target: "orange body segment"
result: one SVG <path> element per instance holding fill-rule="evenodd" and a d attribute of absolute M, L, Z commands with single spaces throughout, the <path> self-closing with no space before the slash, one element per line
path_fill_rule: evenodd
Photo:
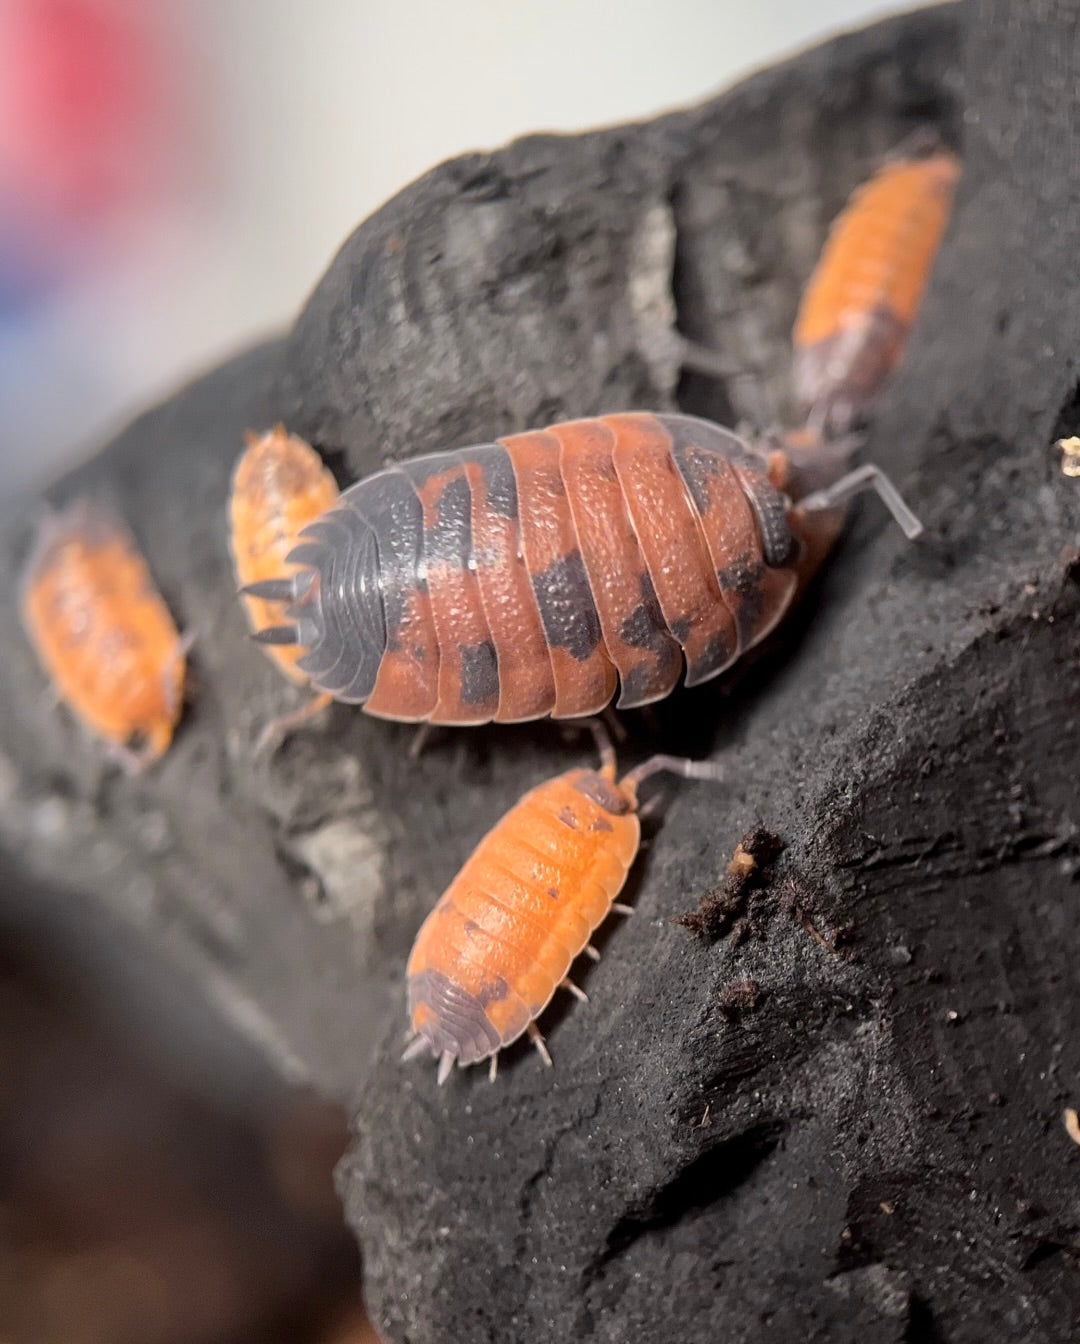
<path fill-rule="evenodd" d="M 888 163 L 855 193 L 833 225 L 820 260 L 804 293 L 794 328 L 796 392 L 808 407 L 836 420 L 842 430 L 863 413 L 900 357 L 909 330 L 914 323 L 948 219 L 961 166 L 955 155 L 940 150 L 923 158 Z"/>
<path fill-rule="evenodd" d="M 733 616 L 721 598 L 714 569 L 684 483 L 671 453 L 671 439 L 656 416 L 626 413 L 605 418 L 616 436 L 613 462 L 666 625 L 681 638 L 686 661 L 686 685 L 696 685 L 726 667 L 738 654 L 738 637 Z"/>
<path fill-rule="evenodd" d="M 293 577 L 303 567 L 286 561 L 301 531 L 335 503 L 338 493 L 336 482 L 320 457 L 307 443 L 278 426 L 267 434 L 248 436 L 248 445 L 235 467 L 229 506 L 229 542 L 239 587 L 267 580 Z M 264 650 L 288 679 L 301 686 L 308 680 L 296 663 L 305 650 L 297 645 L 264 645 Z M 280 605 L 250 595 L 242 598 L 249 626 L 253 633 L 280 623 Z"/>
<path fill-rule="evenodd" d="M 762 552 L 761 534 L 744 483 L 754 483 L 755 477 L 730 460 L 710 451 L 689 432 L 679 446 L 679 463 L 688 481 L 722 598 L 734 622 L 740 654 L 766 636 L 787 611 L 796 588 L 797 576 L 794 567 L 767 565 Z"/>
<path fill-rule="evenodd" d="M 136 770 L 160 758 L 168 748 L 181 712 L 186 669 L 185 645 L 132 537 L 118 522 L 86 501 L 79 501 L 57 516 L 45 519 L 21 582 L 21 612 L 25 629 L 43 666 L 63 700 L 89 729 L 105 740 L 128 768 Z"/>
<path fill-rule="evenodd" d="M 593 932 L 610 911 L 638 851 L 641 836 L 634 790 L 614 784 L 612 766 L 601 771 L 573 770 L 548 781 L 526 794 L 482 840 L 419 930 L 407 967 L 409 1011 L 413 1029 L 438 1057 L 467 1065 L 491 1056 L 516 1039 L 540 1015 Z"/>
<path fill-rule="evenodd" d="M 477 580 L 494 647 L 499 683 L 498 722 L 530 721 L 550 713 L 555 703 L 555 687 L 549 652 L 523 553 L 518 548 L 517 500 L 510 463 L 503 451 L 493 446 L 472 451 L 463 465 L 472 493 L 472 538 Z"/>
<path fill-rule="evenodd" d="M 410 477 L 422 509 L 424 578 L 429 596 L 439 654 L 438 699 L 433 716 L 438 722 L 459 725 L 485 723 L 495 718 L 499 703 L 499 682 L 494 645 L 485 614 L 476 574 L 467 562 L 471 552 L 471 490 L 462 464 L 454 454 L 441 454 L 396 468 Z"/>
<path fill-rule="evenodd" d="M 599 620 L 588 582 L 560 469 L 560 441 L 548 431 L 535 431 L 515 435 L 499 441 L 509 455 L 515 475 L 522 548 L 548 642 L 556 698 L 552 713 L 557 717 L 574 717 L 596 713 L 612 700 L 617 684 L 617 672 L 603 645 Z"/>
<path fill-rule="evenodd" d="M 621 689 L 618 705 L 626 709 L 667 697 L 682 675 L 682 650 L 666 629 L 647 565 L 627 508 L 613 460 L 616 435 L 605 418 L 556 425 L 549 431 L 560 443 L 560 467 L 583 562 L 608 655 L 618 671 Z"/>
<path fill-rule="evenodd" d="M 404 604 L 395 643 L 387 647 L 382 659 L 373 691 L 364 705 L 369 713 L 392 720 L 415 722 L 431 719 L 438 700 L 438 684 L 440 661 L 430 596 L 419 589 L 410 592 Z"/>

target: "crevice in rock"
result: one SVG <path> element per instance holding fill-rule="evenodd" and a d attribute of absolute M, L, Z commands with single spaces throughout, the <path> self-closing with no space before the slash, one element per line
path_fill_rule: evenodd
<path fill-rule="evenodd" d="M 610 1261 L 618 1257 L 642 1237 L 658 1233 L 708 1208 L 730 1194 L 751 1177 L 777 1146 L 787 1128 L 786 1122 L 775 1120 L 760 1123 L 715 1144 L 695 1158 L 666 1184 L 654 1192 L 643 1206 L 622 1216 L 609 1233 L 604 1251 L 584 1275 L 586 1284 L 596 1277 Z"/>
<path fill-rule="evenodd" d="M 917 1294 L 913 1293 L 910 1298 L 908 1319 L 903 1338 L 905 1344 L 949 1344 L 948 1339 L 939 1326 L 928 1302 Z"/>

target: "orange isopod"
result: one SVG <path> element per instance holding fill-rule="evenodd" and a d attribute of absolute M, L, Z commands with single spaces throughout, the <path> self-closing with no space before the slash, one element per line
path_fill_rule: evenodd
<path fill-rule="evenodd" d="M 589 938 L 610 912 L 630 913 L 616 901 L 640 847 L 637 786 L 654 773 L 667 770 L 690 778 L 719 779 L 718 766 L 664 755 L 654 756 L 616 782 L 614 751 L 597 728 L 602 757 L 600 770 L 577 769 L 558 775 L 528 792 L 483 838 L 419 930 L 407 966 L 408 1009 L 415 1037 L 405 1051 L 406 1060 L 428 1049 L 438 1060 L 438 1083 L 444 1083 L 456 1061 L 462 1067 L 490 1058 L 491 1080 L 495 1080 L 498 1052 L 527 1031 L 547 1065 L 552 1061 L 535 1022 L 560 986 L 584 1000 L 584 993 L 566 977 L 573 961 L 582 953 L 598 958 Z"/>
<path fill-rule="evenodd" d="M 58 694 L 85 725 L 108 744 L 110 754 L 133 774 L 159 759 L 169 747 L 182 707 L 189 639 L 181 637 L 132 536 L 116 519 L 86 499 L 44 519 L 20 583 L 20 610 L 27 635 Z"/>
<path fill-rule="evenodd" d="M 820 259 L 803 295 L 793 333 L 795 350 L 793 372 L 796 393 L 810 411 L 810 418 L 842 434 L 863 416 L 902 354 L 906 337 L 914 323 L 949 216 L 961 162 L 952 154 L 935 146 L 930 152 L 900 151 L 868 181 L 857 189 L 832 226 Z"/>
<path fill-rule="evenodd" d="M 336 502 L 338 495 L 337 483 L 319 455 L 304 440 L 288 433 L 280 424 L 266 434 L 247 433 L 246 447 L 234 470 L 229 508 L 229 542 L 237 581 L 241 589 L 275 580 L 288 584 L 301 567 L 286 561 L 302 530 Z M 310 680 L 297 663 L 306 650 L 299 646 L 263 644 L 264 650 L 284 675 L 297 686 L 307 686 Z M 274 719 L 262 732 L 257 749 L 315 713 L 333 699 L 323 693 L 293 713 Z M 256 634 L 279 621 L 277 605 L 246 592 L 242 596 L 249 627 Z"/>

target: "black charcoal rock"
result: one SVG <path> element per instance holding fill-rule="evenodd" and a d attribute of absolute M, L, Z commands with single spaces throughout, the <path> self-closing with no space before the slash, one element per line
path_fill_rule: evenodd
<path fill-rule="evenodd" d="M 1074 1149 L 1060 1122 L 1080 1065 L 1076 1010 L 1080 596 L 1075 580 L 1080 491 L 1059 469 L 1053 438 L 1080 430 L 1079 159 L 1075 156 L 1076 9 L 1062 0 L 989 1 L 914 13 L 834 42 L 760 75 L 697 110 L 606 133 L 534 139 L 441 166 L 389 203 L 346 243 L 288 336 L 220 370 L 137 423 L 56 493 L 101 492 L 123 507 L 180 622 L 196 630 L 194 703 L 166 760 L 143 780 L 120 779 L 63 713 L 49 713 L 9 595 L 0 606 L 0 840 L 23 863 L 108 905 L 181 960 L 215 1002 L 283 1067 L 355 1102 L 355 1142 L 339 1173 L 347 1214 L 362 1241 L 368 1302 L 388 1341 L 942 1340 L 1073 1339 L 1080 1291 Z M 418 762 L 405 755 L 412 731 L 339 706 L 265 762 L 251 755 L 259 727 L 297 698 L 246 635 L 227 561 L 224 501 L 242 430 L 284 419 L 352 477 L 391 459 L 599 409 L 678 406 L 723 420 L 790 416 L 789 334 L 798 296 L 834 214 L 883 153 L 927 123 L 964 151 L 965 177 L 926 306 L 864 450 L 900 483 L 928 529 L 914 546 L 867 500 L 825 572 L 770 649 L 730 676 L 629 719 L 628 760 L 654 748 L 723 756 L 727 783 L 666 785 L 666 817 L 632 882 L 638 914 L 605 937 L 602 962 L 583 976 L 591 1003 L 555 1007 L 545 1020 L 555 1069 L 523 1047 L 509 1051 L 494 1087 L 475 1069 L 436 1089 L 432 1062 L 404 1064 L 404 961 L 418 924 L 479 837 L 527 787 L 593 752 L 551 725 L 437 733 Z M 786 842 L 775 882 L 755 892 L 755 938 L 701 941 L 675 921 L 721 881 L 737 841 L 759 823 Z M 757 375 L 719 385 L 679 374 L 671 324 Z M 26 551 L 27 509 L 0 536 L 9 568 Z M 752 1012 L 724 1012 L 730 985 L 758 986 Z"/>

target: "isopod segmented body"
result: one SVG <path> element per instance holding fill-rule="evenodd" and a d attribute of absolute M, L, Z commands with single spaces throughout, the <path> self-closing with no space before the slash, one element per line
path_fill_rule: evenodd
<path fill-rule="evenodd" d="M 83 723 L 108 744 L 112 755 L 134 774 L 160 758 L 169 746 L 182 709 L 188 641 L 181 637 L 132 536 L 113 516 L 84 499 L 44 519 L 21 580 L 20 607 L 26 633 L 60 697 Z"/>
<path fill-rule="evenodd" d="M 720 426 L 682 415 L 627 413 L 562 423 L 481 446 L 404 461 L 358 483 L 305 532 L 289 559 L 301 569 L 291 580 L 256 584 L 247 591 L 277 599 L 291 596 L 284 624 L 260 637 L 303 647 L 298 663 L 315 687 L 380 717 L 457 725 L 590 715 L 608 705 L 620 684 L 619 708 L 644 705 L 670 694 L 683 674 L 691 687 L 715 676 L 775 627 L 796 593 L 801 560 L 825 518 L 791 503 L 800 490 L 836 482 L 842 464 L 818 479 L 783 452 L 758 451 Z"/>
<path fill-rule="evenodd" d="M 308 444 L 279 425 L 266 434 L 248 433 L 247 445 L 234 470 L 229 506 L 229 546 L 250 630 L 256 633 L 276 623 L 277 606 L 265 597 L 253 596 L 250 589 L 258 588 L 288 592 L 298 568 L 287 560 L 304 527 L 323 514 L 338 498 L 337 483 L 317 452 Z M 322 709 L 333 698 L 323 693 L 299 708 L 267 723 L 256 744 L 260 749 Z M 289 680 L 302 687 L 308 684 L 308 676 L 298 664 L 304 650 L 296 644 L 263 644 L 266 653 Z"/>
<path fill-rule="evenodd" d="M 933 153 L 888 161 L 870 180 L 857 189 L 833 225 L 814 273 L 804 292 L 793 333 L 795 391 L 813 417 L 841 434 L 863 416 L 901 356 L 908 332 L 914 323 L 949 216 L 960 167 L 957 157 L 938 148 Z"/>
<path fill-rule="evenodd" d="M 444 1082 L 455 1062 L 464 1067 L 490 1057 L 493 1078 L 498 1052 L 528 1030 L 547 1064 L 552 1062 L 534 1023 L 560 986 L 584 999 L 582 992 L 566 978 L 572 962 L 584 951 L 596 955 L 588 940 L 612 910 L 626 910 L 615 903 L 640 847 L 637 786 L 651 774 L 665 769 L 694 778 L 719 778 L 717 766 L 664 756 L 654 757 L 616 783 L 614 754 L 607 745 L 600 770 L 575 769 L 555 777 L 528 792 L 481 841 L 418 932 L 407 966 L 408 1013 L 416 1038 L 406 1051 L 406 1059 L 427 1050 L 439 1059 L 439 1081 Z"/>
<path fill-rule="evenodd" d="M 336 481 L 317 453 L 308 444 L 279 425 L 266 434 L 247 434 L 247 445 L 234 470 L 229 505 L 229 544 L 238 583 L 243 587 L 269 579 L 291 577 L 297 570 L 286 558 L 296 544 L 301 530 L 333 505 L 339 496 Z M 264 646 L 265 651 L 288 679 L 301 686 L 307 683 L 307 675 L 296 665 L 303 652 L 299 646 Z M 265 599 L 244 594 L 243 601 L 250 629 L 255 633 L 277 622 L 277 608 Z"/>

